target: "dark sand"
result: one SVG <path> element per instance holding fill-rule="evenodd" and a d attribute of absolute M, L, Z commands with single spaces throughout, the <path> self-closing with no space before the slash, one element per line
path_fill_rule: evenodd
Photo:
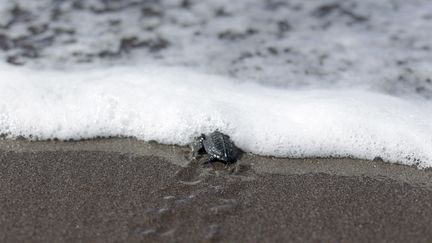
<path fill-rule="evenodd" d="M 0 141 L 0 242 L 146 242 L 153 241 L 186 242 L 219 241 L 230 242 L 277 242 L 281 241 L 308 242 L 432 242 L 432 195 L 430 179 L 432 172 L 399 165 L 343 159 L 330 159 L 300 160 L 276 159 L 245 155 L 239 165 L 226 168 L 221 164 L 203 166 L 196 164 L 186 166 L 188 153 L 186 148 L 143 143 L 130 139 L 112 139 L 96 141 L 76 142 L 50 142 Z"/>

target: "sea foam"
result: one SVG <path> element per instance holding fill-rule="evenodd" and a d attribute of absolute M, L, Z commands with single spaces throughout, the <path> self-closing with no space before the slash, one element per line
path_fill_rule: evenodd
<path fill-rule="evenodd" d="M 185 68 L 138 66 L 104 68 L 79 71 L 39 71 L 2 65 L 0 69 L 0 133 L 12 137 L 22 136 L 32 139 L 82 139 L 100 136 L 130 136 L 147 141 L 152 140 L 162 143 L 184 145 L 190 143 L 195 136 L 216 130 L 229 134 L 237 145 L 243 150 L 257 154 L 284 157 L 349 157 L 365 159 L 380 157 L 386 161 L 426 167 L 432 167 L 432 102 L 425 100 L 401 98 L 359 89 L 284 89 L 265 86 L 255 83 L 240 83 L 225 77 L 200 73 Z"/>

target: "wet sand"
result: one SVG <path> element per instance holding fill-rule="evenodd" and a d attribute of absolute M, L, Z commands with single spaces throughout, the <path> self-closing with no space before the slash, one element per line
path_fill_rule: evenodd
<path fill-rule="evenodd" d="M 432 238 L 432 171 L 420 170 L 410 167 L 376 162 L 345 159 L 314 159 L 298 160 L 268 158 L 245 154 L 237 166 L 226 167 L 218 163 L 203 166 L 198 163 L 188 164 L 189 149 L 181 147 L 139 142 L 133 139 L 106 139 L 77 142 L 33 142 L 0 140 L 0 242 L 7 242 L 183 242 L 221 241 L 228 242 L 276 242 L 280 241 L 307 242 L 430 242 Z"/>

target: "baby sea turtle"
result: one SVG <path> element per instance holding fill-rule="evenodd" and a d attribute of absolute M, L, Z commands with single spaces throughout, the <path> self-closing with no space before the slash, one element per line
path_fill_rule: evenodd
<path fill-rule="evenodd" d="M 209 156 L 208 162 L 215 160 L 221 161 L 225 163 L 233 163 L 238 160 L 241 153 L 240 149 L 238 149 L 228 135 L 222 133 L 218 131 L 215 131 L 206 135 L 203 134 L 195 139 L 195 140 L 192 144 L 192 156 L 194 159 L 199 155 L 197 154 L 207 153 Z"/>

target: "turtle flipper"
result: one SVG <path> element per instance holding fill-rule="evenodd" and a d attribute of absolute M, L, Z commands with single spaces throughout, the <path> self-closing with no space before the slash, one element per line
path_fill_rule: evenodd
<path fill-rule="evenodd" d="M 208 164 L 214 161 L 216 158 L 213 157 L 209 155 L 208 154 L 204 160 L 203 158 L 203 164 Z"/>
<path fill-rule="evenodd" d="M 196 159 L 201 152 L 203 152 L 204 148 L 203 144 L 204 136 L 205 135 L 201 135 L 200 137 L 195 138 L 193 142 L 191 144 L 192 155 L 192 159 Z"/>

